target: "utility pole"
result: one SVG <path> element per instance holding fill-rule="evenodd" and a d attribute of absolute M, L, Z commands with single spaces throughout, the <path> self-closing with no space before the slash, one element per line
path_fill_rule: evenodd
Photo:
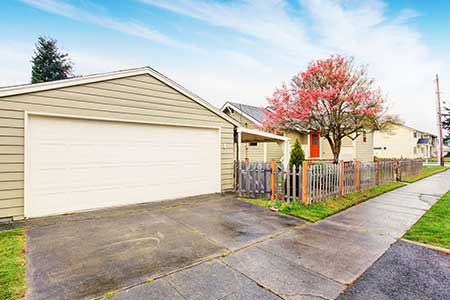
<path fill-rule="evenodd" d="M 442 124 L 441 103 L 440 95 L 439 80 L 438 74 L 436 74 L 436 85 L 437 105 L 437 111 L 438 131 L 439 144 L 438 145 L 439 149 L 438 153 L 439 157 L 439 164 L 444 167 L 443 152 L 443 139 Z"/>

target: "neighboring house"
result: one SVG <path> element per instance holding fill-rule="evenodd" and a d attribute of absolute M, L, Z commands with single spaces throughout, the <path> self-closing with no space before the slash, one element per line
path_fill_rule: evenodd
<path fill-rule="evenodd" d="M 437 153 L 437 136 L 405 125 L 395 125 L 393 128 L 385 132 L 377 131 L 374 135 L 374 152 L 376 157 L 383 158 L 427 158 L 436 157 Z"/>
<path fill-rule="evenodd" d="M 317 133 L 304 133 L 287 131 L 283 134 L 290 139 L 290 144 L 292 144 L 297 140 L 300 142 L 305 153 L 305 158 L 313 160 L 332 160 L 333 157 L 331 149 L 327 140 L 323 138 Z M 362 134 L 354 140 L 347 138 L 343 138 L 340 156 L 340 160 L 359 160 L 363 162 L 373 161 L 374 157 L 373 150 L 373 132 L 368 132 Z M 243 127 L 250 127 L 261 126 L 264 118 L 264 108 L 233 102 L 226 102 L 220 109 L 225 113 L 240 123 Z M 278 160 L 282 160 L 282 149 L 279 145 L 271 143 L 266 145 L 252 144 L 244 144 L 242 148 L 244 149 L 245 157 L 251 161 L 264 161 L 264 153 L 267 153 L 267 160 L 273 159 Z"/>
<path fill-rule="evenodd" d="M 253 106 L 232 102 L 226 102 L 220 110 L 238 122 L 243 128 L 253 128 L 262 125 L 264 114 L 261 108 Z M 247 160 L 261 162 L 274 160 L 281 161 L 283 157 L 283 149 L 281 143 L 262 143 L 254 142 L 252 143 L 242 143 L 242 159 Z"/>
<path fill-rule="evenodd" d="M 262 140 L 286 142 L 287 138 L 251 130 L 240 128 L 239 123 L 202 99 L 153 69 L 147 67 L 43 83 L 0 88 L 0 220 L 18 219 L 66 213 L 83 210 L 214 193 L 234 189 L 234 161 L 238 158 L 234 137 L 238 136 L 244 141 Z"/>

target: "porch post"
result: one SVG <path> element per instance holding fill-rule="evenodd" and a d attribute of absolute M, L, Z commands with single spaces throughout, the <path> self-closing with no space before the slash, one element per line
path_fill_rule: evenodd
<path fill-rule="evenodd" d="M 289 164 L 290 156 L 289 145 L 289 141 L 284 141 L 283 144 L 283 153 L 284 159 L 283 164 L 285 168 L 287 168 Z"/>
<path fill-rule="evenodd" d="M 241 143 L 242 145 L 241 140 L 242 140 L 241 137 L 241 132 L 239 129 L 238 132 L 237 142 L 238 154 L 238 161 L 240 164 L 241 160 Z"/>

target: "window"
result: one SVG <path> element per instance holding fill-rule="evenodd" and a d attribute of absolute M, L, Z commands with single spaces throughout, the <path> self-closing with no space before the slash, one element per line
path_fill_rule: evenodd
<path fill-rule="evenodd" d="M 413 134 L 414 138 L 417 138 L 417 132 L 414 132 Z"/>
<path fill-rule="evenodd" d="M 318 134 L 313 134 L 312 137 L 312 144 L 314 145 L 318 145 L 319 141 L 319 139 Z"/>
<path fill-rule="evenodd" d="M 367 143 L 367 137 L 366 132 L 363 132 L 363 143 Z"/>
<path fill-rule="evenodd" d="M 259 146 L 258 145 L 258 143 L 257 142 L 253 142 L 248 144 L 253 147 Z"/>

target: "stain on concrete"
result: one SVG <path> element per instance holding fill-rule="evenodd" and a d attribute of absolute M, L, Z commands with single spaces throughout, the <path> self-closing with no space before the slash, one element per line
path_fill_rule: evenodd
<path fill-rule="evenodd" d="M 29 287 L 27 299 L 81 299 L 99 296 L 108 291 L 145 281 L 146 278 L 157 276 L 191 264 L 206 257 L 224 252 L 224 248 L 212 243 L 197 233 L 158 213 L 143 214 L 119 216 L 51 224 L 41 226 L 32 222 L 27 227 L 27 255 L 28 259 L 27 278 Z"/>
<path fill-rule="evenodd" d="M 204 203 L 193 208 L 189 207 L 180 207 L 162 212 L 169 217 L 177 221 L 203 233 L 212 240 L 231 249 L 235 249 L 259 239 L 277 232 L 286 229 L 308 223 L 299 219 L 283 215 L 273 212 L 261 207 L 237 200 Z"/>
<path fill-rule="evenodd" d="M 27 278 L 29 287 L 26 299 L 84 299 L 100 296 L 106 292 L 145 282 L 148 277 L 153 278 L 227 252 L 227 247 L 235 247 L 251 242 L 280 230 L 295 226 L 304 222 L 293 218 L 280 215 L 238 200 L 232 200 L 229 195 L 221 196 L 216 195 L 212 198 L 203 198 L 190 204 L 184 201 L 169 208 L 165 202 L 161 207 L 153 205 L 137 205 L 93 212 L 31 220 L 27 225 Z"/>

